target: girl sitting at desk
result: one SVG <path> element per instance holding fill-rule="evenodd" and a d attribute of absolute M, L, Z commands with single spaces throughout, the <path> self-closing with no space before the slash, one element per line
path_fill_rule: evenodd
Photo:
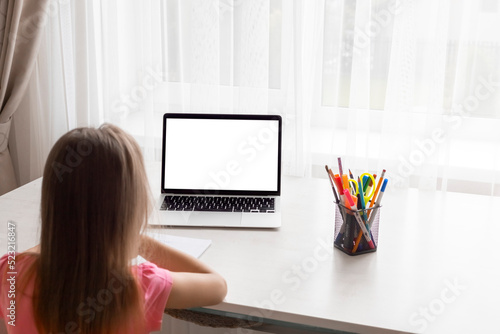
<path fill-rule="evenodd" d="M 141 234 L 146 225 L 152 208 L 150 191 L 140 148 L 132 137 L 114 125 L 104 125 L 99 128 L 81 128 L 70 131 L 58 140 L 48 156 L 43 177 L 41 203 L 41 243 L 24 253 L 16 254 L 15 260 L 7 254 L 0 259 L 0 312 L 9 333 L 145 333 L 160 329 L 164 308 L 186 308 L 216 304 L 222 301 L 227 291 L 226 282 L 222 277 L 200 261 Z M 12 288 L 11 264 L 15 265 L 15 297 L 8 292 Z M 150 261 L 134 266 L 130 262 L 138 254 Z M 14 302 L 14 319 L 9 309 Z M 15 327 L 8 323 L 15 319 Z"/>

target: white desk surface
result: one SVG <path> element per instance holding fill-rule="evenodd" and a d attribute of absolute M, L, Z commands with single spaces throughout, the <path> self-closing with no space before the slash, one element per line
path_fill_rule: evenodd
<path fill-rule="evenodd" d="M 334 214 L 333 197 L 328 180 L 283 177 L 282 198 L 282 227 L 275 230 L 265 230 L 210 228 L 165 228 L 156 230 L 174 235 L 211 239 L 213 244 L 200 258 L 226 277 L 229 289 L 225 302 L 212 309 L 359 333 L 386 333 L 409 332 L 438 333 L 498 333 L 497 317 L 500 310 L 500 256 L 499 248 L 500 224 L 495 210 L 500 210 L 500 198 L 464 194 L 391 189 L 389 184 L 384 198 L 381 216 L 378 248 L 377 252 L 353 257 L 347 255 L 332 247 Z M 0 249 L 7 251 L 7 220 L 17 222 L 17 247 L 22 251 L 36 244 L 39 236 L 39 211 L 41 180 L 39 179 L 0 197 Z M 149 171 L 154 192 L 159 191 L 156 166 Z"/>

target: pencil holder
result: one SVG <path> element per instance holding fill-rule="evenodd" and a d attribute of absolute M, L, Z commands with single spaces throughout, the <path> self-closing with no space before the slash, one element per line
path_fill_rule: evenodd
<path fill-rule="evenodd" d="M 377 251 L 380 214 L 381 206 L 377 206 L 363 210 L 358 210 L 354 211 L 346 207 L 342 204 L 338 203 L 335 207 L 334 246 L 347 254 L 353 256 Z M 363 228 L 360 224 L 363 223 Z"/>

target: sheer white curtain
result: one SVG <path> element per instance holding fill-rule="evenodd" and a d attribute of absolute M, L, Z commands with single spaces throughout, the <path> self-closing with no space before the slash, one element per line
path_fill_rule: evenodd
<path fill-rule="evenodd" d="M 499 55 L 500 1 L 496 0 L 403 0 L 346 1 L 342 0 L 259 0 L 254 1 L 232 0 L 96 0 L 81 2 L 60 0 L 55 3 L 25 105 L 31 120 L 31 148 L 18 159 L 21 167 L 23 155 L 31 156 L 33 171 L 24 173 L 27 178 L 36 176 L 50 146 L 59 135 L 75 126 L 113 122 L 125 128 L 138 139 L 148 160 L 160 160 L 161 115 L 165 112 L 276 113 L 284 117 L 284 174 L 324 177 L 324 164 L 335 166 L 336 158 L 342 156 L 345 164 L 355 172 L 387 170 L 393 188 L 415 187 L 500 195 L 500 132 Z"/>
<path fill-rule="evenodd" d="M 259 1 L 206 0 L 172 1 L 115 1 L 101 2 L 103 52 L 105 65 L 104 87 L 108 87 L 105 106 L 109 119 L 119 124 L 135 135 L 144 147 L 147 159 L 159 159 L 162 114 L 166 112 L 269 113 L 282 115 L 285 121 L 284 142 L 284 171 L 289 174 L 307 175 L 310 171 L 308 139 L 310 135 L 309 119 L 313 108 L 317 76 L 320 72 L 323 2 L 267 0 Z"/>
<path fill-rule="evenodd" d="M 498 128 L 500 115 L 500 79 L 499 36 L 495 33 L 500 27 L 500 1 L 374 1 L 346 1 L 326 0 L 322 92 L 320 106 L 313 115 L 313 141 L 320 149 L 312 149 L 313 163 L 319 166 L 332 155 L 345 157 L 346 163 L 354 169 L 378 171 L 386 167 L 393 187 L 399 188 L 414 187 L 499 195 L 500 167 L 499 154 L 500 144 Z"/>

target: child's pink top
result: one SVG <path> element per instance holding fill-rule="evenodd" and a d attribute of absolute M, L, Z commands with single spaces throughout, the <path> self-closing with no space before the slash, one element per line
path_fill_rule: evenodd
<path fill-rule="evenodd" d="M 0 277 L 2 280 L 0 283 L 0 314 L 3 319 L 8 333 L 35 333 L 37 332 L 34 320 L 32 302 L 33 291 L 34 283 L 33 278 L 28 284 L 25 292 L 21 296 L 17 291 L 19 279 L 35 259 L 33 256 L 27 256 L 15 261 L 15 275 L 8 274 L 4 279 L 4 274 L 12 271 L 8 266 L 9 259 L 7 255 L 3 255 L 0 259 Z M 136 266 L 133 271 L 141 284 L 145 298 L 144 302 L 147 332 L 159 330 L 161 327 L 162 319 L 167 300 L 171 291 L 173 282 L 172 277 L 169 271 L 158 267 L 154 263 L 146 262 Z M 16 295 L 15 311 L 12 310 L 11 303 L 14 299 L 12 295 L 13 291 Z M 86 312 L 91 310 L 90 305 Z M 11 286 L 11 281 L 16 284 Z"/>

